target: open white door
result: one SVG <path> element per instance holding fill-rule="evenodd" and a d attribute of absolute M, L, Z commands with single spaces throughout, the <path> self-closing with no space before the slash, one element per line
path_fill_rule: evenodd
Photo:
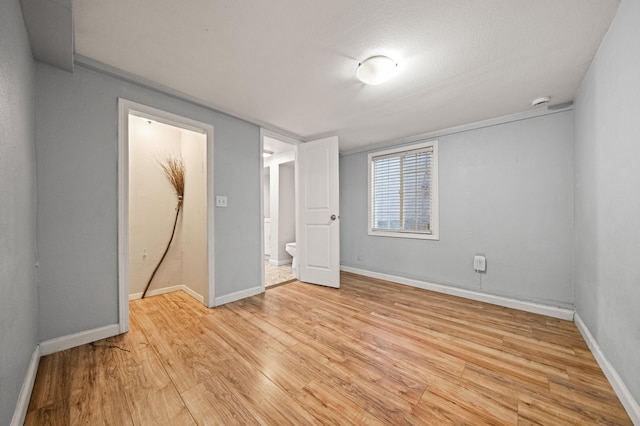
<path fill-rule="evenodd" d="M 307 142 L 297 146 L 296 173 L 296 181 L 298 186 L 297 203 L 297 248 L 299 280 L 305 282 L 339 288 L 340 284 L 339 225 L 339 177 L 338 154 L 338 136 Z"/>

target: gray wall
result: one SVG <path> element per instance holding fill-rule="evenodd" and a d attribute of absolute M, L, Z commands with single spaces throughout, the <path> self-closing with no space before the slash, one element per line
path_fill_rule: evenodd
<path fill-rule="evenodd" d="M 340 157 L 341 209 L 341 264 L 348 266 L 436 283 L 465 288 L 558 306 L 572 306 L 571 283 L 573 200 L 572 112 L 563 112 L 439 137 L 440 241 L 367 236 L 367 153 L 359 153 Z M 473 269 L 473 255 L 480 252 L 487 255 L 487 274 L 476 274 Z"/>
<path fill-rule="evenodd" d="M 260 159 L 259 128 L 251 124 L 106 75 L 79 67 L 71 74 L 41 63 L 36 64 L 36 145 L 38 176 L 38 235 L 40 302 L 40 339 L 45 340 L 118 322 L 117 238 L 117 101 L 120 97 L 214 125 L 214 174 L 215 194 L 229 196 L 229 207 L 215 211 L 215 265 L 216 297 L 261 285 L 260 263 L 241 260 L 259 258 L 260 244 L 259 202 L 260 198 Z"/>
<path fill-rule="evenodd" d="M 640 15 L 640 1 L 624 0 L 582 84 L 575 102 L 575 173 L 576 177 L 575 200 L 575 251 L 574 280 L 576 309 L 608 359 L 629 388 L 636 401 L 640 401 L 640 166 L 640 29 L 637 22 Z"/>
<path fill-rule="evenodd" d="M 31 356 L 37 345 L 37 294 L 35 270 L 35 251 L 36 245 L 35 220 L 36 200 L 34 134 L 34 65 L 18 0 L 0 1 L 0 424 L 8 426 L 13 415 L 19 393 L 27 371 Z"/>

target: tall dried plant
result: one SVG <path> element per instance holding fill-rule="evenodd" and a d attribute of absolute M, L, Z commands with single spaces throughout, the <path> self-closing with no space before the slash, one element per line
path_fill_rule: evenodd
<path fill-rule="evenodd" d="M 144 298 L 156 273 L 166 256 L 175 235 L 175 232 L 179 215 L 183 203 L 185 183 L 185 166 L 181 157 L 177 157 L 172 155 L 168 155 L 164 162 L 160 162 L 160 166 L 166 177 L 174 188 L 178 199 L 176 209 L 175 208 L 176 213 L 171 236 L 162 257 L 153 271 L 145 288 L 142 297 Z"/>
<path fill-rule="evenodd" d="M 180 203 L 184 195 L 185 179 L 185 166 L 183 160 L 179 157 L 169 155 L 165 160 L 165 163 L 159 163 L 165 175 L 174 188 L 178 197 Z"/>

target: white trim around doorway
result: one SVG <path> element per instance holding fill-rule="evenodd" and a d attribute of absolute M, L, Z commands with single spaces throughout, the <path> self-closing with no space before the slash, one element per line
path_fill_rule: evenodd
<path fill-rule="evenodd" d="M 292 145 L 297 146 L 304 142 L 285 136 L 264 128 L 260 128 L 260 248 L 261 246 L 260 253 L 261 277 L 261 293 L 265 292 L 265 269 L 264 265 L 265 257 L 264 222 L 264 165 L 265 163 L 262 155 L 264 148 L 264 138 L 269 137 Z"/>
<path fill-rule="evenodd" d="M 129 202 L 128 198 L 129 184 L 129 145 L 128 136 L 129 132 L 128 121 L 129 114 L 144 116 L 163 123 L 206 134 L 207 176 L 207 238 L 208 270 L 208 294 L 204 295 L 203 303 L 208 307 L 215 307 L 214 256 L 214 219 L 215 205 L 213 172 L 214 156 L 214 129 L 212 125 L 194 120 L 145 105 L 119 98 L 118 103 L 118 229 L 118 279 L 119 333 L 127 332 L 129 328 L 129 261 L 128 244 Z"/>

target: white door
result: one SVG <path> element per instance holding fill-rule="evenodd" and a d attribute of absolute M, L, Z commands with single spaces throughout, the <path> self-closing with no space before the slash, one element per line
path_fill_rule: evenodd
<path fill-rule="evenodd" d="M 298 191 L 297 249 L 299 280 L 305 282 L 339 288 L 340 284 L 339 225 L 339 192 L 338 137 L 330 137 L 323 139 L 307 142 L 297 146 L 296 168 Z"/>

